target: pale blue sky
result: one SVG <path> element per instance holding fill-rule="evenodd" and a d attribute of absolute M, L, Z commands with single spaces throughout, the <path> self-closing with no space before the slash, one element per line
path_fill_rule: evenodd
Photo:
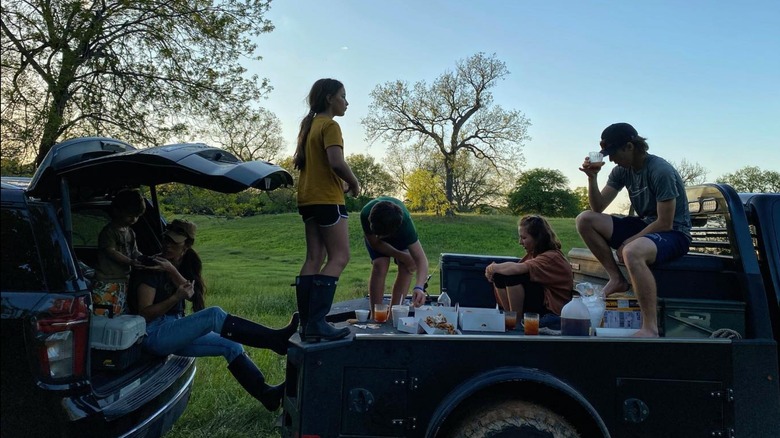
<path fill-rule="evenodd" d="M 360 120 L 367 114 L 370 92 L 379 84 L 396 80 L 431 82 L 461 60 L 478 52 L 493 53 L 506 64 L 511 74 L 492 90 L 496 103 L 505 109 L 522 111 L 532 123 L 524 149 L 525 169 L 540 167 L 559 169 L 569 178 L 572 187 L 585 186 L 585 177 L 577 168 L 588 151 L 597 148 L 601 130 L 612 122 L 625 121 L 634 125 L 650 144 L 650 152 L 676 162 L 686 158 L 707 168 L 709 182 L 749 164 L 780 172 L 780 10 L 780 0 L 716 1 L 687 0 L 669 1 L 516 1 L 410 0 L 388 1 L 356 0 L 275 0 L 268 15 L 277 29 L 257 39 L 262 61 L 250 63 L 250 72 L 269 78 L 274 90 L 262 104 L 280 118 L 289 154 L 293 152 L 299 121 L 308 110 L 304 100 L 312 83 L 320 77 L 334 77 L 344 82 L 350 107 L 344 117 L 337 119 L 343 130 L 346 154 L 366 152 L 381 160 L 385 152 L 383 143 L 367 144 Z"/>

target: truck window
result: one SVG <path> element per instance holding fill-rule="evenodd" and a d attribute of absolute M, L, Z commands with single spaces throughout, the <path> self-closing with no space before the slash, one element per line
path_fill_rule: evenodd
<path fill-rule="evenodd" d="M 36 246 L 29 243 L 34 241 L 29 215 L 25 210 L 14 208 L 2 208 L 0 225 L 4 250 L 0 252 L 2 272 L 0 283 L 3 291 L 44 291 L 42 268 L 40 264 L 40 257 Z"/>

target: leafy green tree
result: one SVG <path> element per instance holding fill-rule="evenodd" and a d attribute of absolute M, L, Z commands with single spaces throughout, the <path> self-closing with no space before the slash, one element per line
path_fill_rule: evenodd
<path fill-rule="evenodd" d="M 445 72 L 430 85 L 423 81 L 418 82 L 411 87 L 404 81 L 393 81 L 377 86 L 371 93 L 372 102 L 369 108 L 369 114 L 362 121 L 369 140 L 385 139 L 394 147 L 411 145 L 433 151 L 441 158 L 443 167 L 444 191 L 447 201 L 453 205 L 458 153 L 469 154 L 500 173 L 503 164 L 508 162 L 522 163 L 522 144 L 528 139 L 527 130 L 530 123 L 520 111 L 508 111 L 493 103 L 492 88 L 509 73 L 505 63 L 492 56 L 479 53 L 456 63 L 456 70 Z"/>
<path fill-rule="evenodd" d="M 511 163 L 504 165 L 502 173 L 489 166 L 484 166 L 483 162 L 466 153 L 460 152 L 454 166 L 453 203 L 454 209 L 459 212 L 486 211 L 496 211 L 506 207 L 506 195 L 511 188 L 517 172 Z M 443 159 L 432 150 L 416 145 L 406 145 L 408 146 L 390 148 L 385 158 L 385 163 L 402 190 L 408 190 L 407 182 L 409 175 L 418 170 L 424 170 L 436 175 L 444 175 Z M 444 179 L 440 178 L 441 183 L 444 191 Z"/>
<path fill-rule="evenodd" d="M 523 173 L 519 177 L 515 187 L 508 197 L 508 205 L 511 211 L 516 214 L 539 214 L 550 217 L 575 217 L 580 211 L 578 196 L 568 189 L 568 179 L 559 170 L 536 168 Z"/>
<path fill-rule="evenodd" d="M 361 154 L 351 154 L 344 159 L 350 167 L 360 183 L 361 191 L 361 196 L 371 199 L 384 195 L 394 196 L 397 189 L 392 175 L 386 170 L 382 164 L 376 162 L 373 156 Z"/>
<path fill-rule="evenodd" d="M 726 183 L 731 185 L 736 191 L 750 193 L 769 192 L 780 193 L 780 172 L 767 170 L 763 172 L 758 166 L 746 166 L 733 173 L 724 175 L 716 180 L 720 183 Z"/>
<path fill-rule="evenodd" d="M 239 113 L 270 90 L 267 80 L 246 76 L 241 62 L 247 59 L 258 59 L 254 37 L 273 30 L 273 24 L 264 18 L 271 0 L 168 1 L 142 0 L 126 1 L 6 0 L 0 10 L 2 37 L 0 48 L 3 111 L 1 115 L 3 152 L 24 153 L 28 145 L 36 145 L 35 161 L 38 165 L 48 151 L 61 137 L 94 134 L 118 137 L 136 144 L 155 145 L 174 137 L 186 136 L 194 123 L 209 123 L 219 114 Z"/>
<path fill-rule="evenodd" d="M 441 215 L 450 209 L 450 205 L 446 198 L 443 188 L 441 177 L 438 175 L 422 169 L 420 169 L 411 173 L 408 178 L 408 189 L 406 193 L 406 201 L 409 207 L 410 211 L 425 212 L 432 212 L 438 215 Z"/>
<path fill-rule="evenodd" d="M 577 199 L 577 205 L 579 210 L 582 211 L 589 210 L 590 206 L 588 196 L 588 190 L 586 186 L 581 186 L 575 188 L 573 192 Z"/>

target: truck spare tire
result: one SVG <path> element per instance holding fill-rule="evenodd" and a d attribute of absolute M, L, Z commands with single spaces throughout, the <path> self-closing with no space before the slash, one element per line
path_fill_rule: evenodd
<path fill-rule="evenodd" d="M 574 438 L 580 436 L 574 427 L 562 416 L 542 406 L 522 400 L 505 400 L 492 403 L 478 408 L 460 421 L 450 429 L 454 438 L 522 437 L 545 438 Z"/>

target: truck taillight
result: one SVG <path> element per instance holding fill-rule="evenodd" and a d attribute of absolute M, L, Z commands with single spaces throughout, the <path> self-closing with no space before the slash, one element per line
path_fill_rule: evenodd
<path fill-rule="evenodd" d="M 86 354 L 88 347 L 89 311 L 85 296 L 74 298 L 54 299 L 48 308 L 35 322 L 36 336 L 40 343 L 38 349 L 39 361 L 42 375 L 56 379 L 79 377 L 85 376 L 86 366 Z"/>

